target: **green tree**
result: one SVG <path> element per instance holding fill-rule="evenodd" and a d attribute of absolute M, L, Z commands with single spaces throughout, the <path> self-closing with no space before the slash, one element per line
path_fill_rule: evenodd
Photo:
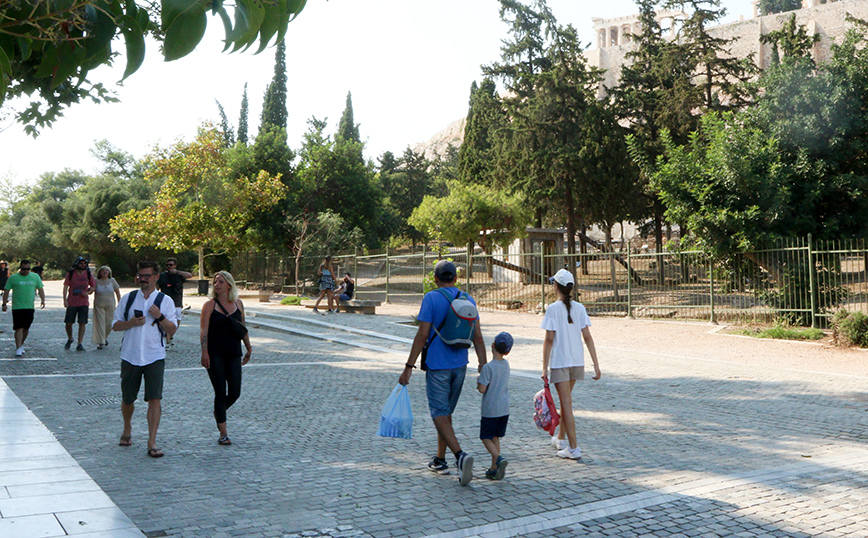
<path fill-rule="evenodd" d="M 159 41 L 164 58 L 169 61 L 184 57 L 196 47 L 204 35 L 207 24 L 207 11 L 220 16 L 226 33 L 224 50 L 246 50 L 259 41 L 259 51 L 263 50 L 273 38 L 282 43 L 288 24 L 304 7 L 305 0 L 269 1 L 239 0 L 234 7 L 234 21 L 221 2 L 194 0 L 130 0 L 125 2 L 104 0 L 69 0 L 62 2 L 36 0 L 25 2 L 0 2 L 0 107 L 7 99 L 28 95 L 32 100 L 28 107 L 16 113 L 17 120 L 25 125 L 25 131 L 35 136 L 40 128 L 51 125 L 64 109 L 85 99 L 100 101 L 117 100 L 106 87 L 87 78 L 91 70 L 111 63 L 118 53 L 112 48 L 116 36 L 122 35 L 125 46 L 126 65 L 124 79 L 139 69 L 145 57 L 145 36 L 150 35 Z"/>
<path fill-rule="evenodd" d="M 350 142 L 361 143 L 359 125 L 354 122 L 354 115 L 352 101 L 351 92 L 347 93 L 345 108 L 340 119 L 337 132 L 334 139 L 339 143 L 344 142 Z"/>
<path fill-rule="evenodd" d="M 285 194 L 280 178 L 263 171 L 251 178 L 232 175 L 228 167 L 219 131 L 207 124 L 201 128 L 195 140 L 189 143 L 179 142 L 167 148 L 157 148 L 149 158 L 151 164 L 146 176 L 150 181 L 161 180 L 162 185 L 151 207 L 128 211 L 110 220 L 112 235 L 126 240 L 134 248 L 153 246 L 179 252 L 193 249 L 199 255 L 199 278 L 204 279 L 204 256 L 207 249 L 213 254 L 234 252 L 247 246 L 246 232 L 251 222 L 263 211 L 277 204 Z"/>
<path fill-rule="evenodd" d="M 759 0 L 758 5 L 758 10 L 761 16 L 797 10 L 802 8 L 802 0 Z"/>
<path fill-rule="evenodd" d="M 247 83 L 245 83 L 240 109 L 237 137 L 238 141 L 246 145 L 248 142 L 249 109 L 247 91 Z"/>
<path fill-rule="evenodd" d="M 226 115 L 224 108 L 220 102 L 215 99 L 217 105 L 220 118 L 221 131 L 222 131 L 225 147 L 232 147 L 235 143 L 235 138 L 233 130 Z"/>
<path fill-rule="evenodd" d="M 458 171 L 461 180 L 493 185 L 497 182 L 495 169 L 497 136 L 502 123 L 502 111 L 499 97 L 496 92 L 495 83 L 487 77 L 478 88 L 475 82 L 471 86 L 470 103 L 466 121 L 465 132 L 459 152 L 459 162 Z"/>
<path fill-rule="evenodd" d="M 482 185 L 454 181 L 449 183 L 449 195 L 441 198 L 426 196 L 418 207 L 412 213 L 408 222 L 428 238 L 463 245 L 479 244 L 486 253 L 491 253 L 495 247 L 507 248 L 513 241 L 526 233 L 526 227 L 531 219 L 531 214 L 526 203 L 520 195 L 508 195 L 501 190 Z"/>
<path fill-rule="evenodd" d="M 380 158 L 380 170 L 378 176 L 379 185 L 383 193 L 384 216 L 388 219 L 384 224 L 389 228 L 381 232 L 385 237 L 397 236 L 411 240 L 414 248 L 419 240 L 423 239 L 422 234 L 414 227 L 408 224 L 408 220 L 414 209 L 420 205 L 425 195 L 431 194 L 432 177 L 429 171 L 431 164 L 421 153 L 417 153 L 408 147 L 401 159 L 396 159 L 389 151 Z"/>
<path fill-rule="evenodd" d="M 287 86 L 286 63 L 286 53 L 285 44 L 281 41 L 277 46 L 275 56 L 275 63 L 273 79 L 266 89 L 261 116 L 260 131 L 269 125 L 286 129 L 288 117 L 287 106 Z"/>
<path fill-rule="evenodd" d="M 803 58 L 811 60 L 811 52 L 814 45 L 821 40 L 819 34 L 808 35 L 807 30 L 804 26 L 797 24 L 795 14 L 791 14 L 780 30 L 771 31 L 760 36 L 760 42 L 766 44 L 772 44 L 772 65 L 780 64 L 780 58 L 781 52 L 785 57 L 794 58 Z"/>

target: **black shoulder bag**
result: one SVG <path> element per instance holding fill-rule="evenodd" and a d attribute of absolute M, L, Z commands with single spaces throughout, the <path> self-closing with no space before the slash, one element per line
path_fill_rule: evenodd
<path fill-rule="evenodd" d="M 244 324 L 231 316 L 223 306 L 220 301 L 215 298 L 215 302 L 223 312 L 230 320 L 232 324 L 233 335 L 240 341 L 248 334 L 248 330 Z"/>

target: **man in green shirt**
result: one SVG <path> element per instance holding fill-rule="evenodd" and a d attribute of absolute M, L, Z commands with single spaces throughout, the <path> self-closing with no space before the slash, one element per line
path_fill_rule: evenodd
<path fill-rule="evenodd" d="M 24 356 L 25 351 L 23 346 L 34 318 L 35 306 L 35 296 L 38 292 L 41 299 L 41 308 L 45 308 L 45 297 L 42 280 L 38 275 L 31 273 L 31 263 L 25 259 L 20 261 L 19 272 L 11 276 L 6 283 L 3 293 L 2 311 L 6 311 L 10 291 L 13 291 L 12 304 L 13 328 L 15 333 L 16 357 Z"/>

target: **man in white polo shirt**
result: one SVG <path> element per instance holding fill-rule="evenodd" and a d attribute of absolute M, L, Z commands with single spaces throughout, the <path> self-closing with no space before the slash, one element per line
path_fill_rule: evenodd
<path fill-rule="evenodd" d="M 143 377 L 145 382 L 144 400 L 148 402 L 147 418 L 149 434 L 148 441 L 148 455 L 155 458 L 162 457 L 163 453 L 156 445 L 156 437 L 161 415 L 161 405 L 165 360 L 165 349 L 164 334 L 170 336 L 176 331 L 178 325 L 174 301 L 155 289 L 160 270 L 159 265 L 152 261 L 142 261 L 138 263 L 137 281 L 141 290 L 135 290 L 122 297 L 114 313 L 113 331 L 124 332 L 121 350 L 121 365 L 122 411 L 124 428 L 118 445 L 131 446 L 131 419 L 134 411 L 134 407 Z"/>

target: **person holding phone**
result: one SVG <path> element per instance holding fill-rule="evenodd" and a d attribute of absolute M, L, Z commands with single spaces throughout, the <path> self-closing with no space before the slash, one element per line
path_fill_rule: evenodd
<path fill-rule="evenodd" d="M 113 331 L 124 332 L 121 348 L 121 375 L 123 431 L 118 445 L 131 446 L 131 421 L 142 378 L 145 382 L 144 399 L 148 404 L 147 418 L 148 434 L 147 455 L 154 458 L 162 457 L 165 453 L 156 446 L 156 437 L 161 415 L 161 404 L 165 363 L 164 335 L 171 336 L 178 329 L 174 302 L 155 288 L 160 269 L 158 263 L 151 261 L 142 261 L 138 263 L 137 281 L 140 289 L 132 291 L 122 297 L 114 313 Z"/>

